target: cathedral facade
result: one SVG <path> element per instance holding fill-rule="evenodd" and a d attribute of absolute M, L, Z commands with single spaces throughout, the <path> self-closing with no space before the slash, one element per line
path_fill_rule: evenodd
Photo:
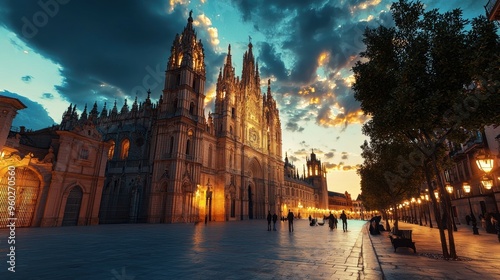
<path fill-rule="evenodd" d="M 328 194 L 326 180 L 326 170 L 313 152 L 307 162 L 307 171 L 300 177 L 297 169 L 282 156 L 282 132 L 279 114 L 269 81 L 262 92 L 258 65 L 255 60 L 251 42 L 244 55 L 241 76 L 237 76 L 233 66 L 230 46 L 216 83 L 215 109 L 206 116 L 204 107 L 206 74 L 203 44 L 197 39 L 191 15 L 183 32 L 175 37 L 167 65 L 164 88 L 157 103 L 151 100 L 150 91 L 144 101 L 135 100 L 130 107 L 126 100 L 119 111 L 116 102 L 110 110 L 105 106 L 100 111 L 96 103 L 88 113 L 86 105 L 80 116 L 76 113 L 76 106 L 70 105 L 64 115 L 60 125 L 49 129 L 53 140 L 37 147 L 39 155 L 53 153 L 48 170 L 71 164 L 86 164 L 89 172 L 96 168 L 90 175 L 71 175 L 95 180 L 88 184 L 82 179 L 74 184 L 82 185 L 83 195 L 88 201 L 79 200 L 78 224 L 115 223 L 164 223 L 224 221 L 266 218 L 268 211 L 283 216 L 290 210 L 298 212 L 305 208 L 328 209 Z M 33 211 L 41 220 L 28 226 L 58 226 L 62 224 L 69 193 L 68 180 L 60 180 L 52 173 L 41 180 L 55 192 L 67 192 L 66 198 L 57 202 L 59 212 L 44 217 L 51 199 L 46 196 Z M 66 160 L 60 144 L 68 136 L 79 138 L 83 144 L 74 148 L 80 151 L 91 146 L 93 152 L 83 152 L 87 159 L 95 159 L 94 163 Z M 46 132 L 38 132 L 11 134 L 12 137 L 38 137 Z M 81 209 L 91 201 L 91 211 Z M 30 146 L 26 141 L 21 146 L 29 150 Z M 3 167 L 0 176 L 8 170 Z M 85 185 L 89 185 L 87 193 Z"/>

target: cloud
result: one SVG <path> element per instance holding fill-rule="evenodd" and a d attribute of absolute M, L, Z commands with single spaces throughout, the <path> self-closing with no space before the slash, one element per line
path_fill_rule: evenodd
<path fill-rule="evenodd" d="M 43 93 L 42 96 L 43 99 L 47 99 L 51 100 L 49 99 L 54 99 L 54 95 L 51 93 Z"/>
<path fill-rule="evenodd" d="M 47 24 L 36 27 L 33 15 L 43 10 L 36 1 L 22 3 L 18 1 L 2 1 L 0 19 L 5 26 L 18 35 L 20 39 L 36 52 L 60 66 L 60 72 L 64 82 L 60 85 L 56 85 L 56 89 L 62 98 L 81 107 L 86 103 L 97 101 L 121 101 L 125 98 L 133 99 L 137 94 L 139 100 L 146 98 L 146 89 L 151 89 L 153 98 L 157 100 L 162 93 L 166 66 L 170 53 L 170 49 L 176 33 L 181 32 L 187 24 L 188 10 L 185 6 L 190 1 L 172 1 L 166 3 L 161 0 L 154 0 L 146 2 L 126 1 L 119 5 L 108 1 L 89 0 L 91 1 L 71 1 L 64 5 L 59 5 L 57 14 L 49 17 Z M 217 54 L 210 44 L 204 46 L 206 63 L 220 62 L 214 67 L 221 67 L 223 55 Z M 210 35 L 206 32 L 198 32 L 198 38 L 205 42 L 215 42 L 216 30 L 212 29 Z M 207 85 L 215 81 L 217 73 L 210 68 L 207 72 Z M 24 18 L 36 28 L 36 32 L 27 28 L 27 24 L 19 19 Z M 27 37 L 27 29 L 31 32 Z"/>
<path fill-rule="evenodd" d="M 5 91 L 0 91 L 0 95 L 19 99 L 27 108 L 22 110 L 18 111 L 16 116 L 13 121 L 12 126 L 24 126 L 28 129 L 32 129 L 35 130 L 45 128 L 55 123 L 53 119 L 49 116 L 48 112 L 44 109 L 42 105 L 31 100 L 16 93 L 4 90 Z"/>
<path fill-rule="evenodd" d="M 326 162 L 324 164 L 327 170 L 327 172 L 330 171 L 354 171 L 358 170 L 361 166 L 360 164 L 354 165 L 347 165 L 343 162 L 336 163 Z"/>
<path fill-rule="evenodd" d="M 365 49 L 362 39 L 365 28 L 393 24 L 388 8 L 392 1 L 381 0 L 325 1 L 283 0 L 225 1 L 212 2 L 216 14 L 211 18 L 201 10 L 209 4 L 196 5 L 187 0 L 122 1 L 119 5 L 111 1 L 69 1 L 58 6 L 58 11 L 48 17 L 42 25 L 34 15 L 45 12 L 37 1 L 22 1 L 8 0 L 0 2 L 0 20 L 5 27 L 16 34 L 24 44 L 10 41 L 19 50 L 25 44 L 36 52 L 60 66 L 63 83 L 55 87 L 59 95 L 64 99 L 81 107 L 94 101 L 122 102 L 124 98 L 145 99 L 147 89 L 151 89 L 153 99 L 157 99 L 162 93 L 164 74 L 172 43 L 176 33 L 180 33 L 186 25 L 190 7 L 194 7 L 193 16 L 196 22 L 197 39 L 201 39 L 204 44 L 207 79 L 206 88 L 212 88 L 226 55 L 219 50 L 219 36 L 228 36 L 220 33 L 215 18 L 233 12 L 227 7 L 237 7 L 242 19 L 250 23 L 264 40 L 260 42 L 255 42 L 262 80 L 273 79 L 272 89 L 285 124 L 284 129 L 294 132 L 302 132 L 312 123 L 326 127 L 344 127 L 352 123 L 364 123 L 367 117 L 361 114 L 360 104 L 354 100 L 351 88 L 353 78 L 350 69 L 359 58 L 358 54 Z M 452 9 L 454 4 L 434 0 L 425 2 L 431 9 L 443 4 Z M 461 6 L 482 8 L 471 0 L 466 0 Z"/>
<path fill-rule="evenodd" d="M 348 158 L 348 153 L 346 152 L 342 152 L 341 160 L 342 159 L 343 160 L 347 160 Z"/>
<path fill-rule="evenodd" d="M 325 158 L 329 159 L 334 157 L 334 152 L 333 151 L 331 152 L 325 153 Z"/>
<path fill-rule="evenodd" d="M 26 83 L 30 83 L 34 77 L 30 75 L 26 75 L 26 76 L 21 77 L 21 80 Z"/>

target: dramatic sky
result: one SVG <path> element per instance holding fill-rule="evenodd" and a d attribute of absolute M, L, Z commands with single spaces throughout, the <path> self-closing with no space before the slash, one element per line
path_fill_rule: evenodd
<path fill-rule="evenodd" d="M 20 112 L 14 123 L 36 129 L 60 122 L 64 111 L 71 102 L 81 111 L 85 105 L 92 106 L 96 100 L 100 110 L 106 101 L 109 110 L 116 99 L 119 109 L 126 98 L 131 102 L 137 96 L 139 101 L 145 99 L 148 87 L 152 92 L 152 98 L 157 100 L 161 93 L 166 65 L 175 33 L 181 33 L 187 22 L 188 14 L 192 9 L 196 32 L 204 45 L 207 69 L 206 113 L 213 110 L 214 81 L 227 53 L 228 43 L 232 46 L 233 65 L 240 76 L 242 56 L 251 38 L 263 83 L 272 79 L 272 90 L 280 111 L 283 134 L 283 152 L 301 170 L 312 149 L 327 167 L 329 190 L 340 192 L 348 191 L 355 198 L 360 193 L 359 178 L 356 173 L 356 166 L 362 163 L 359 147 L 366 138 L 361 132 L 361 126 L 366 120 L 350 89 L 353 79 L 351 68 L 365 48 L 362 41 L 364 28 L 392 24 L 389 0 L 318 1 L 290 0 L 194 0 L 103 1 L 91 0 L 51 0 L 29 1 L 5 0 L 0 2 L 0 94 L 20 98 L 30 108 Z M 421 1 L 429 8 L 438 8 L 442 12 L 456 8 L 462 9 L 467 19 L 483 14 L 486 1 Z"/>

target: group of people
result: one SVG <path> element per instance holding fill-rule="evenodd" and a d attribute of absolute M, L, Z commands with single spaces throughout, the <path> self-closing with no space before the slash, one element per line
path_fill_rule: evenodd
<path fill-rule="evenodd" d="M 273 223 L 273 230 L 276 231 L 276 224 L 278 217 L 276 213 L 275 212 L 272 216 L 270 211 L 268 211 L 267 219 L 268 223 L 268 231 L 271 231 L 271 220 Z"/>
<path fill-rule="evenodd" d="M 330 213 L 328 217 L 327 217 L 330 230 L 332 230 L 335 228 L 337 228 L 338 220 L 332 213 L 330 210 Z M 346 216 L 344 209 L 339 217 L 341 221 L 342 219 L 343 231 L 346 232 L 347 232 L 347 214 Z"/>
<path fill-rule="evenodd" d="M 268 223 L 268 231 L 271 231 L 271 222 L 273 222 L 273 231 L 276 231 L 276 224 L 278 217 L 276 213 L 275 212 L 272 216 L 270 211 L 268 211 L 267 219 Z M 294 230 L 293 224 L 295 217 L 292 211 L 290 209 L 286 218 L 288 222 L 288 226 L 289 232 L 293 232 Z M 328 219 L 329 223 L 330 230 L 333 230 L 333 228 L 337 228 L 337 224 L 338 222 L 337 218 L 333 215 L 331 211 L 330 210 L 330 215 L 325 219 Z M 342 220 L 343 227 L 343 231 L 347 233 L 347 216 L 343 210 L 339 218 Z M 309 216 L 309 221 L 312 222 L 313 220 L 311 216 Z"/>

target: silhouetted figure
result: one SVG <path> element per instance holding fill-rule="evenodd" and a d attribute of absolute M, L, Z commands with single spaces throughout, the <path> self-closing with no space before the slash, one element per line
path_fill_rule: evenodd
<path fill-rule="evenodd" d="M 268 229 L 266 230 L 271 231 L 271 226 L 272 216 L 270 211 L 268 211 L 267 219 L 268 223 Z"/>
<path fill-rule="evenodd" d="M 276 231 L 276 224 L 278 217 L 276 213 L 274 213 L 272 217 L 273 223 L 273 230 Z"/>
<path fill-rule="evenodd" d="M 330 230 L 334 230 L 333 229 L 335 225 L 335 218 L 333 214 L 332 214 L 330 210 L 330 213 L 328 217 L 327 217 Z"/>
<path fill-rule="evenodd" d="M 341 216 L 340 214 L 340 218 L 342 221 L 343 227 L 343 231 L 346 232 L 347 230 L 347 217 L 344 210 L 343 209 Z"/>
<path fill-rule="evenodd" d="M 465 218 L 466 220 L 466 224 L 469 225 L 470 225 L 471 219 L 472 218 L 468 215 L 467 214 Z"/>
<path fill-rule="evenodd" d="M 294 216 L 293 211 L 292 213 L 290 209 L 288 215 L 289 216 L 287 216 L 289 228 L 289 232 L 293 232 L 293 226 Z"/>

